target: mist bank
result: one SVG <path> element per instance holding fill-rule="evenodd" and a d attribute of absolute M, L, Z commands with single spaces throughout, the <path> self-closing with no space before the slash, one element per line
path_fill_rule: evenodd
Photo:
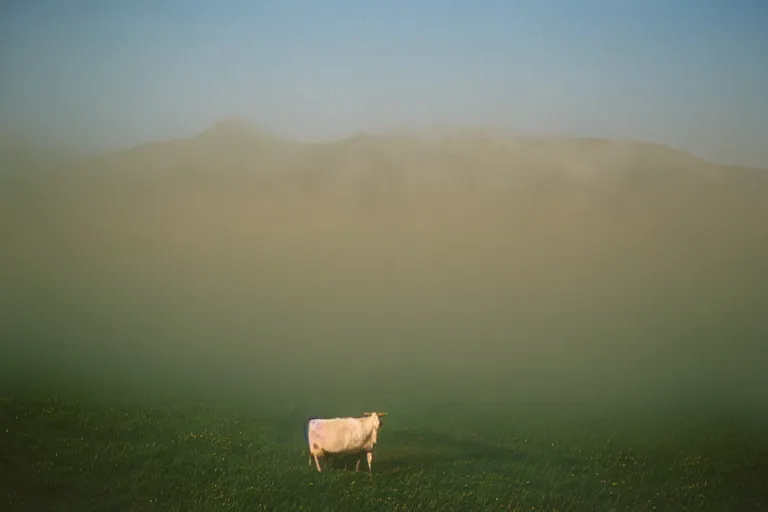
<path fill-rule="evenodd" d="M 554 140 L 549 147 L 468 137 L 439 142 L 367 136 L 321 146 L 254 141 L 255 134 L 233 131 L 96 158 L 44 172 L 11 172 L 0 177 L 1 370 L 14 378 L 59 375 L 61 379 L 124 383 L 266 400 L 300 400 L 319 393 L 326 400 L 357 396 L 388 403 L 395 397 L 426 401 L 555 401 L 711 403 L 746 409 L 768 404 L 768 357 L 766 347 L 768 288 L 768 177 L 759 171 L 723 168 L 652 148 Z"/>

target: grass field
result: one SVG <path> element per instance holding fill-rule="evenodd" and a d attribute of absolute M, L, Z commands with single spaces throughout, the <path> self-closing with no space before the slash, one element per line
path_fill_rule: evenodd
<path fill-rule="evenodd" d="M 295 405 L 282 407 L 211 400 L 120 397 L 63 389 L 19 389 L 0 397 L 0 493 L 3 510 L 161 510 L 165 511 L 220 510 L 550 510 L 718 510 L 751 511 L 768 510 L 768 463 L 765 432 L 754 423 L 677 409 L 676 413 L 649 415 L 647 411 L 624 411 L 573 404 L 427 404 L 403 401 L 400 407 L 390 407 L 373 465 L 373 476 L 353 472 L 354 461 L 335 460 L 322 474 L 309 466 L 303 433 L 307 412 Z"/>

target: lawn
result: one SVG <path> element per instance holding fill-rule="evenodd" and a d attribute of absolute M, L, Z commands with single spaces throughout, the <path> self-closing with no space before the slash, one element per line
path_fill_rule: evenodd
<path fill-rule="evenodd" d="M 768 464 L 765 433 L 754 422 L 685 411 L 650 416 L 649 411 L 608 409 L 582 405 L 501 403 L 463 404 L 403 402 L 389 408 L 370 477 L 366 471 L 354 473 L 354 461 L 335 460 L 322 474 L 309 466 L 304 436 L 306 410 L 294 404 L 286 407 L 191 397 L 172 399 L 130 396 L 106 398 L 80 389 L 6 389 L 0 399 L 0 510 L 160 510 L 164 511 L 237 510 L 293 511 L 300 510 L 537 510 L 546 511 L 675 510 L 768 511 Z"/>

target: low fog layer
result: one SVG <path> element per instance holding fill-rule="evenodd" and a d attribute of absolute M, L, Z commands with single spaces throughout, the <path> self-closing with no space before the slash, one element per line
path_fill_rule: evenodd
<path fill-rule="evenodd" d="M 277 139 L 239 122 L 227 121 L 192 139 L 160 142 L 117 153 L 70 160 L 7 158 L 0 180 L 0 370 L 8 380 L 58 374 L 64 378 L 185 386 L 257 399 L 324 393 L 326 401 L 345 393 L 371 393 L 376 400 L 589 400 L 718 402 L 746 408 L 768 403 L 768 171 L 715 166 L 668 147 L 634 142 L 581 139 L 513 138 L 494 133 L 469 131 L 429 135 L 363 135 L 325 144 L 305 144 Z"/>

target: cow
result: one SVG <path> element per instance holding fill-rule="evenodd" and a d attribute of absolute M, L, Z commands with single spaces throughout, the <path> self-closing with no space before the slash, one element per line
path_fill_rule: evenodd
<path fill-rule="evenodd" d="M 366 452 L 369 471 L 372 475 L 373 450 L 378 440 L 378 432 L 383 423 L 381 418 L 387 413 L 377 412 L 365 412 L 362 417 L 343 417 L 326 419 L 312 418 L 308 420 L 307 429 L 307 440 L 310 454 L 309 465 L 311 466 L 313 458 L 319 473 L 322 471 L 318 460 L 327 454 L 344 454 Z M 359 471 L 360 459 L 358 458 L 355 471 Z"/>

